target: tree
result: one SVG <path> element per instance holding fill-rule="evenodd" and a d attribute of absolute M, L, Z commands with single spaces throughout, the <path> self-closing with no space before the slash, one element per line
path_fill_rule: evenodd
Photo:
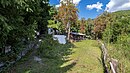
<path fill-rule="evenodd" d="M 105 12 L 99 16 L 95 19 L 94 20 L 94 30 L 93 30 L 97 38 L 102 38 L 102 33 L 106 27 L 109 22 L 111 18 L 110 19 L 111 15 L 111 14 L 107 12 Z"/>
<path fill-rule="evenodd" d="M 129 46 L 130 42 L 130 10 L 122 10 L 124 11 L 119 11 L 111 13 L 110 19 L 107 21 L 109 21 L 106 26 L 106 27 L 102 33 L 103 33 L 103 40 L 106 44 L 110 48 L 109 46 L 113 47 L 110 49 L 108 49 L 108 50 L 111 55 L 111 57 L 114 57 L 120 61 L 119 66 L 120 64 L 121 69 L 118 68 L 117 72 L 125 72 L 125 73 L 129 72 L 129 70 L 130 64 L 126 63 L 128 64 L 124 63 L 127 62 L 125 61 L 130 62 L 126 60 L 128 59 L 129 61 L 130 57 L 129 58 L 130 54 L 130 44 Z M 121 67 L 121 65 L 127 66 L 126 65 L 128 66 L 126 67 Z"/>
<path fill-rule="evenodd" d="M 85 28 L 86 32 L 86 35 L 91 36 L 92 36 L 93 32 L 94 23 L 92 19 L 90 18 L 87 19 L 86 30 Z"/>
<path fill-rule="evenodd" d="M 85 26 L 86 22 L 85 18 L 81 18 L 80 29 L 80 30 L 81 33 L 85 33 Z"/>
<path fill-rule="evenodd" d="M 48 3 L 48 0 L 1 0 L 0 3 L 0 32 L 1 30 L 0 35 L 0 48 L 2 51 L 2 52 L 0 51 L 0 54 L 4 54 L 4 51 L 6 47 L 11 46 L 12 52 L 13 50 L 15 54 L 16 53 L 20 50 L 21 50 L 22 46 L 23 48 L 26 43 L 24 42 L 26 41 L 31 41 L 29 40 L 34 39 L 35 33 L 34 31 L 37 29 L 39 29 L 40 32 L 42 29 L 46 29 L 47 23 L 46 23 L 48 19 L 49 15 L 48 16 L 49 11 L 49 7 L 50 7 Z M 38 28 L 38 26 L 39 25 L 42 27 Z"/>
<path fill-rule="evenodd" d="M 61 2 L 61 5 L 58 9 L 58 14 L 54 17 L 57 17 L 55 18 L 62 22 L 62 24 L 65 24 L 63 25 L 66 31 L 67 34 L 68 32 L 67 38 L 69 41 L 70 30 L 71 24 L 75 23 L 78 17 L 77 13 L 78 11 L 78 10 L 75 6 L 75 4 L 73 4 L 73 0 L 65 0 Z"/>
<path fill-rule="evenodd" d="M 106 27 L 106 28 L 103 33 L 103 38 L 106 42 L 108 39 L 108 43 L 112 42 L 116 42 L 118 38 L 118 36 L 123 35 L 129 34 L 130 28 L 129 21 L 129 17 L 126 15 L 121 14 L 123 15 L 121 15 L 113 14 L 111 18 L 111 20 L 107 26 Z"/>
<path fill-rule="evenodd" d="M 40 35 L 46 34 L 48 29 L 47 27 L 48 23 L 48 20 L 51 19 L 51 18 L 53 14 L 52 13 L 50 14 L 51 11 L 50 11 L 52 7 L 49 5 L 49 0 L 40 0 L 39 7 L 38 11 L 39 10 L 40 11 L 39 14 L 39 19 L 37 20 L 38 22 L 38 30 L 40 33 Z"/>

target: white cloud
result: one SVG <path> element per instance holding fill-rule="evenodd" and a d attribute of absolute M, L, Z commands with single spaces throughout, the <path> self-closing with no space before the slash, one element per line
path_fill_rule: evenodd
<path fill-rule="evenodd" d="M 82 0 L 73 0 L 74 5 L 75 4 L 80 4 L 78 3 Z M 60 0 L 61 3 L 62 1 L 65 2 L 65 0 Z"/>
<path fill-rule="evenodd" d="M 90 10 L 91 10 L 95 8 L 96 9 L 98 10 L 96 11 L 102 10 L 102 8 L 103 4 L 99 2 L 95 3 L 97 4 L 87 5 L 86 8 Z"/>
<path fill-rule="evenodd" d="M 80 4 L 78 3 L 82 0 L 73 0 L 74 4 Z"/>
<path fill-rule="evenodd" d="M 106 5 L 106 9 L 105 10 L 109 12 L 113 12 L 121 10 L 130 10 L 130 0 L 110 0 L 110 2 Z"/>
<path fill-rule="evenodd" d="M 81 0 L 73 0 L 73 3 L 77 5 L 78 5 Z M 58 5 L 55 6 L 57 7 L 62 6 L 60 5 L 62 4 L 58 4 Z M 60 0 L 61 3 L 62 1 L 65 2 L 65 0 Z"/>

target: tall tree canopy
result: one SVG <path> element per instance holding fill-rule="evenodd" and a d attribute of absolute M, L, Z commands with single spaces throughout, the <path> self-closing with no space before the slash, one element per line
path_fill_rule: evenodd
<path fill-rule="evenodd" d="M 48 0 L 0 0 L 0 41 L 1 39 L 0 44 L 0 50 L 4 51 L 6 46 L 11 46 L 11 49 L 15 51 L 15 53 L 17 49 L 18 51 L 20 47 L 21 48 L 22 45 L 23 47 L 23 39 L 27 39 L 26 40 L 29 38 L 30 39 L 34 37 L 35 33 L 34 31 L 37 29 L 40 33 L 46 32 L 47 26 L 47 21 L 49 18 L 49 13 L 50 7 L 48 3 L 49 3 Z"/>
<path fill-rule="evenodd" d="M 86 30 L 86 35 L 91 36 L 91 37 L 94 36 L 93 31 L 94 24 L 94 20 L 93 20 L 90 18 L 87 19 L 86 29 L 85 32 Z"/>
<path fill-rule="evenodd" d="M 80 31 L 81 33 L 85 33 L 85 29 L 86 25 L 85 27 L 86 22 L 85 18 L 81 18 L 80 27 Z"/>
<path fill-rule="evenodd" d="M 109 22 L 111 18 L 110 17 L 110 13 L 104 12 L 104 13 L 97 17 L 94 21 L 94 32 L 97 38 L 102 38 L 102 33 L 106 27 L 106 26 Z"/>
<path fill-rule="evenodd" d="M 65 30 L 66 30 L 66 33 L 68 33 L 68 39 L 69 41 L 69 37 L 71 24 L 75 23 L 78 18 L 77 11 L 78 13 L 78 10 L 73 2 L 73 0 L 65 0 L 61 2 L 61 5 L 58 9 L 58 14 L 55 16 L 57 20 L 61 21 L 63 25 Z"/>

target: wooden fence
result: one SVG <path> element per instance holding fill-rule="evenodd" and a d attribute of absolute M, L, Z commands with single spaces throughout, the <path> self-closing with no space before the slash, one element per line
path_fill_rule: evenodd
<path fill-rule="evenodd" d="M 101 45 L 102 57 L 102 61 L 104 68 L 104 73 L 117 73 L 118 61 L 118 60 L 111 58 L 108 57 L 108 55 L 109 55 L 106 47 L 104 43 L 102 43 L 99 39 L 98 41 Z M 110 69 L 109 67 L 110 65 Z M 108 67 L 108 65 L 109 65 L 109 66 Z"/>

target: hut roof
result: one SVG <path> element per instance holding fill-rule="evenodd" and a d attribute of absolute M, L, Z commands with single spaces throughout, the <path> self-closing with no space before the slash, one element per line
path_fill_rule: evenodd
<path fill-rule="evenodd" d="M 71 32 L 71 34 L 78 35 L 86 36 L 85 35 L 85 34 L 75 32 Z"/>

